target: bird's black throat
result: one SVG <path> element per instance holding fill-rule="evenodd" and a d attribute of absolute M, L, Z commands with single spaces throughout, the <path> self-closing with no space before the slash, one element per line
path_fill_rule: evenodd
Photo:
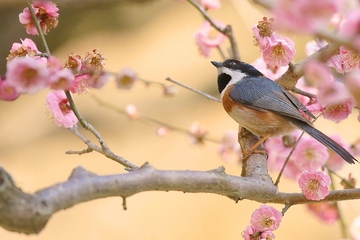
<path fill-rule="evenodd" d="M 220 94 L 221 94 L 221 93 L 226 87 L 230 81 L 231 80 L 231 76 L 225 73 L 221 73 L 218 77 L 217 84 L 218 82 L 218 90 Z"/>

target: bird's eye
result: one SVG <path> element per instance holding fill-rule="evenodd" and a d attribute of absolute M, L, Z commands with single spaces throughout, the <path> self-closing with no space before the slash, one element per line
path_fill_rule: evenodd
<path fill-rule="evenodd" d="M 234 62 L 230 62 L 229 65 L 232 66 L 236 66 L 236 63 Z"/>

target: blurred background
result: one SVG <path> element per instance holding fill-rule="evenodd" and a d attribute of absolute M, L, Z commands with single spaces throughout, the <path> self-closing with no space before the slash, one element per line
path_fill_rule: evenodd
<path fill-rule="evenodd" d="M 106 58 L 106 69 L 117 73 L 124 67 L 133 68 L 141 78 L 164 83 L 167 76 L 218 97 L 216 82 L 217 72 L 209 61 L 222 59 L 216 50 L 209 59 L 201 56 L 195 43 L 194 34 L 202 25 L 203 17 L 188 3 L 174 0 L 130 1 L 74 1 L 58 0 L 60 11 L 59 25 L 46 36 L 52 53 L 64 61 L 69 53 L 83 54 L 98 47 Z M 80 204 L 54 215 L 40 234 L 28 236 L 0 229 L 0 239 L 13 240 L 85 239 L 89 240 L 108 239 L 242 239 L 241 233 L 249 223 L 251 214 L 261 204 L 245 200 L 236 204 L 225 197 L 209 194 L 186 194 L 178 192 L 147 192 L 138 194 L 127 199 L 128 211 L 122 210 L 122 199 L 113 197 Z M 237 125 L 223 110 L 221 105 L 181 88 L 175 97 L 164 97 L 160 88 L 148 87 L 138 82 L 131 91 L 116 89 L 114 82 L 109 82 L 104 88 L 74 97 L 79 109 L 83 115 L 102 135 L 114 152 L 139 165 L 148 161 L 157 169 L 194 170 L 209 170 L 224 165 L 228 174 L 240 175 L 241 167 L 234 155 L 232 160 L 225 162 L 218 154 L 219 145 L 209 142 L 202 146 L 191 145 L 184 133 L 170 132 L 162 138 L 156 135 L 156 125 L 133 121 L 98 105 L 90 95 L 94 95 L 121 108 L 131 103 L 136 105 L 141 114 L 186 129 L 196 120 L 206 127 L 210 137 L 220 140 L 227 130 L 237 130 Z M 69 131 L 54 124 L 45 107 L 45 99 L 48 91 L 44 90 L 34 95 L 25 95 L 13 102 L 0 102 L 0 165 L 8 171 L 23 190 L 30 193 L 53 184 L 66 180 L 73 168 L 81 166 L 98 174 L 125 173 L 121 166 L 97 153 L 86 154 L 81 156 L 64 154 L 68 150 L 82 150 L 86 146 Z M 221 10 L 210 11 L 211 16 L 233 26 L 243 61 L 251 62 L 260 56 L 253 44 L 251 26 L 267 15 L 259 8 L 243 0 L 224 1 Z M 339 223 L 328 225 L 321 222 L 302 206 L 294 206 L 287 212 L 279 229 L 275 231 L 276 239 L 341 239 Z M 26 5 L 26 1 L 0 0 L 1 57 L 0 72 L 2 76 L 5 72 L 6 58 L 13 42 L 20 42 L 20 38 L 31 38 L 38 43 L 39 50 L 44 51 L 37 37 L 27 35 L 24 28 L 18 21 L 18 15 Z M 359 132 L 348 130 L 358 123 L 354 115 L 340 124 L 320 120 L 316 126 L 328 134 L 341 133 L 346 140 L 355 141 Z M 355 201 L 339 203 L 344 210 L 345 221 L 349 224 L 360 212 L 359 203 Z M 304 44 L 308 39 L 303 36 L 289 36 L 296 41 L 298 54 L 296 61 L 304 57 Z M 296 183 L 284 179 L 280 184 L 280 191 L 300 192 Z M 346 166 L 341 173 L 344 177 L 350 172 L 359 173 L 359 166 Z M 279 211 L 284 206 L 274 205 Z"/>

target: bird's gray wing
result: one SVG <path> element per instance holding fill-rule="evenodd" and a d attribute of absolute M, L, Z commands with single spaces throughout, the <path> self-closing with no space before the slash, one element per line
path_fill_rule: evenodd
<path fill-rule="evenodd" d="M 230 98 L 247 106 L 255 109 L 259 111 L 263 111 L 266 110 L 275 112 L 281 115 L 307 122 L 308 122 L 302 115 L 299 109 L 305 112 L 308 112 L 313 116 L 306 108 L 301 102 L 283 88 L 273 81 L 265 77 L 261 78 L 257 77 L 246 77 L 240 81 L 235 84 L 231 90 Z M 302 110 L 306 109 L 307 111 Z"/>

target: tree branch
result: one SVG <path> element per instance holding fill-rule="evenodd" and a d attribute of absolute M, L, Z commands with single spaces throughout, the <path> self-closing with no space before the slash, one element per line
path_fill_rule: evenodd
<path fill-rule="evenodd" d="M 278 79 L 276 81 L 278 84 L 289 90 L 290 90 L 294 89 L 298 79 L 303 76 L 304 72 L 305 65 L 310 61 L 315 60 L 324 62 L 328 61 L 331 57 L 337 54 L 338 54 L 340 45 L 334 43 L 330 43 L 324 47 L 313 53 L 313 54 L 297 63 L 293 65 L 290 65 L 288 71 L 284 74 Z"/>
<path fill-rule="evenodd" d="M 158 170 L 146 163 L 140 168 L 128 173 L 100 176 L 90 172 L 81 167 L 74 169 L 68 180 L 38 191 L 33 194 L 26 193 L 16 186 L 10 174 L 0 167 L 0 225 L 7 230 L 29 234 L 39 233 L 44 227 L 51 216 L 58 211 L 69 208 L 77 204 L 96 199 L 114 196 L 122 197 L 124 201 L 124 207 L 126 207 L 126 198 L 138 193 L 148 191 L 178 191 L 192 193 L 212 193 L 228 197 L 236 201 L 246 199 L 264 203 L 277 203 L 289 206 L 313 202 L 306 199 L 302 193 L 282 193 L 272 184 L 257 177 L 242 177 L 227 175 L 222 167 L 208 171 L 172 171 Z M 360 189 L 334 190 L 322 201 L 334 201 L 356 199 L 360 199 Z"/>

